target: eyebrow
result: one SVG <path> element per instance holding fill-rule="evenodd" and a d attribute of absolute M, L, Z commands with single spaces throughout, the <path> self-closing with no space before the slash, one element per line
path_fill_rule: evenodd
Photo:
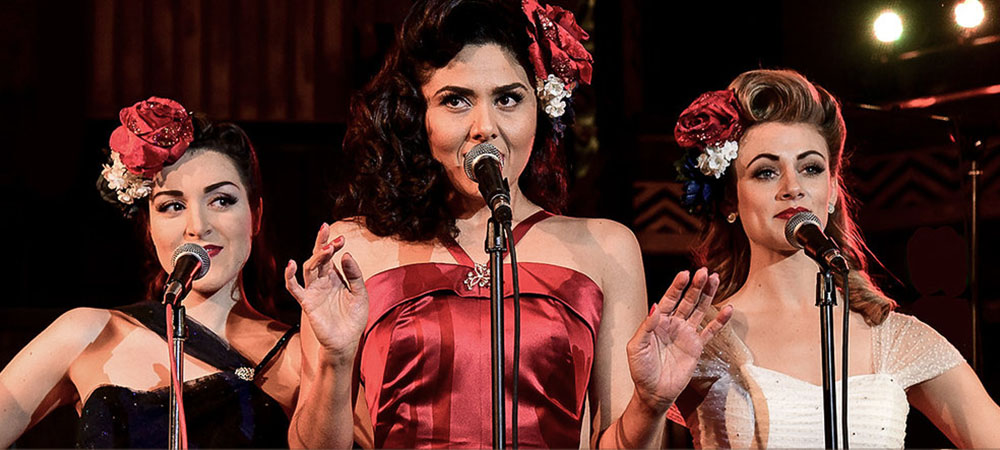
<path fill-rule="evenodd" d="M 222 182 L 215 183 L 204 188 L 203 192 L 207 194 L 217 189 L 226 185 L 231 185 L 238 188 L 234 182 L 228 181 L 220 181 Z"/>
<path fill-rule="evenodd" d="M 238 188 L 234 182 L 228 181 L 220 181 L 222 182 L 215 183 L 204 188 L 203 192 L 207 194 L 222 187 L 227 185 L 231 185 Z M 170 190 L 168 191 L 161 191 L 152 196 L 151 200 L 153 200 L 160 196 L 183 197 L 183 192 L 179 190 Z"/>
<path fill-rule="evenodd" d="M 456 86 L 446 85 L 436 91 L 434 96 L 436 96 L 443 92 L 452 92 L 466 96 L 472 96 L 476 93 L 472 89 Z M 518 89 L 528 90 L 521 82 L 512 83 L 494 88 L 491 93 L 494 95 Z"/>
<path fill-rule="evenodd" d="M 745 167 L 748 167 L 752 164 L 758 159 L 763 158 L 773 161 L 777 161 L 780 159 L 777 155 L 766 153 L 762 153 L 753 158 Z M 801 160 L 813 154 L 814 154 L 825 160 L 825 157 L 819 152 L 815 150 L 809 150 L 798 155 L 796 159 Z"/>

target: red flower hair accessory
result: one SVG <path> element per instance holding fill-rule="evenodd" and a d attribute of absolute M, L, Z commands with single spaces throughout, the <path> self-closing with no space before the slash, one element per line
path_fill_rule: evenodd
<path fill-rule="evenodd" d="M 164 165 L 176 162 L 183 154 L 193 140 L 193 124 L 190 116 L 183 106 L 175 101 L 165 98 L 152 97 L 120 111 L 121 125 L 115 129 L 110 138 L 111 158 L 110 164 L 104 165 L 102 176 L 107 182 L 109 188 L 117 192 L 118 201 L 126 205 L 131 205 L 135 200 L 148 196 L 151 191 L 152 183 L 151 178 L 162 169 Z"/>
<path fill-rule="evenodd" d="M 737 141 L 742 133 L 741 118 L 741 109 L 734 91 L 730 90 L 722 90 L 704 93 L 682 112 L 674 130 L 676 142 L 682 147 L 692 147 L 703 148 L 715 145 L 725 141 Z"/>
<path fill-rule="evenodd" d="M 120 112 L 121 125 L 112 134 L 109 142 L 111 150 L 118 153 L 122 162 L 130 172 L 149 178 L 161 170 L 163 166 L 177 161 L 193 140 L 193 125 L 190 116 L 182 105 L 170 99 L 154 97 L 137 103 L 131 107 L 123 108 Z"/>
<path fill-rule="evenodd" d="M 701 153 L 698 157 L 697 165 L 703 174 L 719 178 L 737 155 L 738 147 L 737 143 L 743 131 L 741 123 L 741 108 L 733 90 L 710 91 L 701 95 L 686 109 L 681 114 L 674 131 L 677 143 L 682 147 L 698 149 Z"/>
<path fill-rule="evenodd" d="M 714 192 L 718 191 L 718 181 L 738 155 L 738 142 L 744 130 L 742 111 L 734 91 L 730 90 L 708 92 L 701 95 L 687 108 L 681 114 L 674 131 L 676 141 L 680 147 L 688 149 L 680 160 L 675 163 L 678 173 L 678 180 L 684 182 L 684 190 L 681 201 L 694 214 L 711 213 L 714 209 Z"/>
<path fill-rule="evenodd" d="M 566 105 L 565 101 L 579 83 L 589 84 L 591 80 L 593 58 L 581 43 L 590 37 L 576 22 L 572 13 L 556 6 L 547 5 L 543 6 L 536 0 L 522 0 L 522 9 L 529 21 L 527 32 L 532 41 L 529 47 L 529 54 L 537 79 L 537 90 L 546 112 L 551 118 L 557 118 L 564 114 Z"/>

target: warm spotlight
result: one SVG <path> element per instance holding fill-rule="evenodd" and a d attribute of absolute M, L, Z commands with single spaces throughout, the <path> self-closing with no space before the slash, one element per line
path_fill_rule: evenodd
<path fill-rule="evenodd" d="M 885 43 L 889 43 L 897 41 L 903 33 L 903 23 L 901 17 L 892 10 L 888 10 L 881 13 L 875 21 L 873 26 L 875 35 L 878 40 Z"/>
<path fill-rule="evenodd" d="M 964 0 L 955 5 L 954 12 L 955 20 L 958 25 L 964 28 L 975 28 L 981 24 L 985 16 L 984 8 L 981 2 L 977 0 Z"/>

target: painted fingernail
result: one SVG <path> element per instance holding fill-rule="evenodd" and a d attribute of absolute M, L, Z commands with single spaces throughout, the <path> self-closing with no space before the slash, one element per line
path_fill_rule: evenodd
<path fill-rule="evenodd" d="M 657 308 L 657 304 L 655 302 L 650 309 L 648 316 L 652 316 L 655 312 Z"/>
<path fill-rule="evenodd" d="M 344 242 L 344 238 L 341 234 L 341 236 L 338 236 L 333 242 L 333 244 L 339 245 Z"/>
<path fill-rule="evenodd" d="M 293 263 L 294 262 L 290 259 L 287 264 L 286 267 L 287 269 L 287 267 L 291 267 Z"/>
<path fill-rule="evenodd" d="M 323 249 L 324 251 L 329 249 L 335 245 L 336 241 L 335 241 L 327 244 L 322 247 L 322 251 Z"/>
<path fill-rule="evenodd" d="M 324 222 L 321 226 L 320 230 L 322 231 L 328 228 L 329 226 L 328 224 Z"/>

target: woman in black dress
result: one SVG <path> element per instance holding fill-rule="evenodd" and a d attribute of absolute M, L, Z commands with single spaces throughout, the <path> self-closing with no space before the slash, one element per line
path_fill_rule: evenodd
<path fill-rule="evenodd" d="M 83 447 L 166 447 L 167 439 L 169 367 L 165 327 L 165 308 L 158 300 L 168 273 L 172 268 L 172 253 L 180 244 L 200 244 L 211 257 L 210 271 L 195 282 L 184 301 L 188 319 L 188 338 L 185 345 L 184 396 L 190 447 L 286 447 L 289 418 L 298 393 L 300 348 L 297 330 L 264 315 L 256 309 L 270 298 L 268 281 L 277 276 L 272 259 L 258 243 L 263 206 L 257 157 L 247 136 L 236 124 L 214 124 L 191 115 L 173 100 L 153 97 L 121 111 L 122 124 L 110 137 L 111 158 L 97 186 L 106 199 L 117 204 L 137 222 L 156 271 L 145 302 L 118 309 L 76 308 L 65 313 L 32 341 L 0 372 L 0 447 L 6 447 L 56 407 L 72 403 L 80 414 L 76 445 Z"/>

